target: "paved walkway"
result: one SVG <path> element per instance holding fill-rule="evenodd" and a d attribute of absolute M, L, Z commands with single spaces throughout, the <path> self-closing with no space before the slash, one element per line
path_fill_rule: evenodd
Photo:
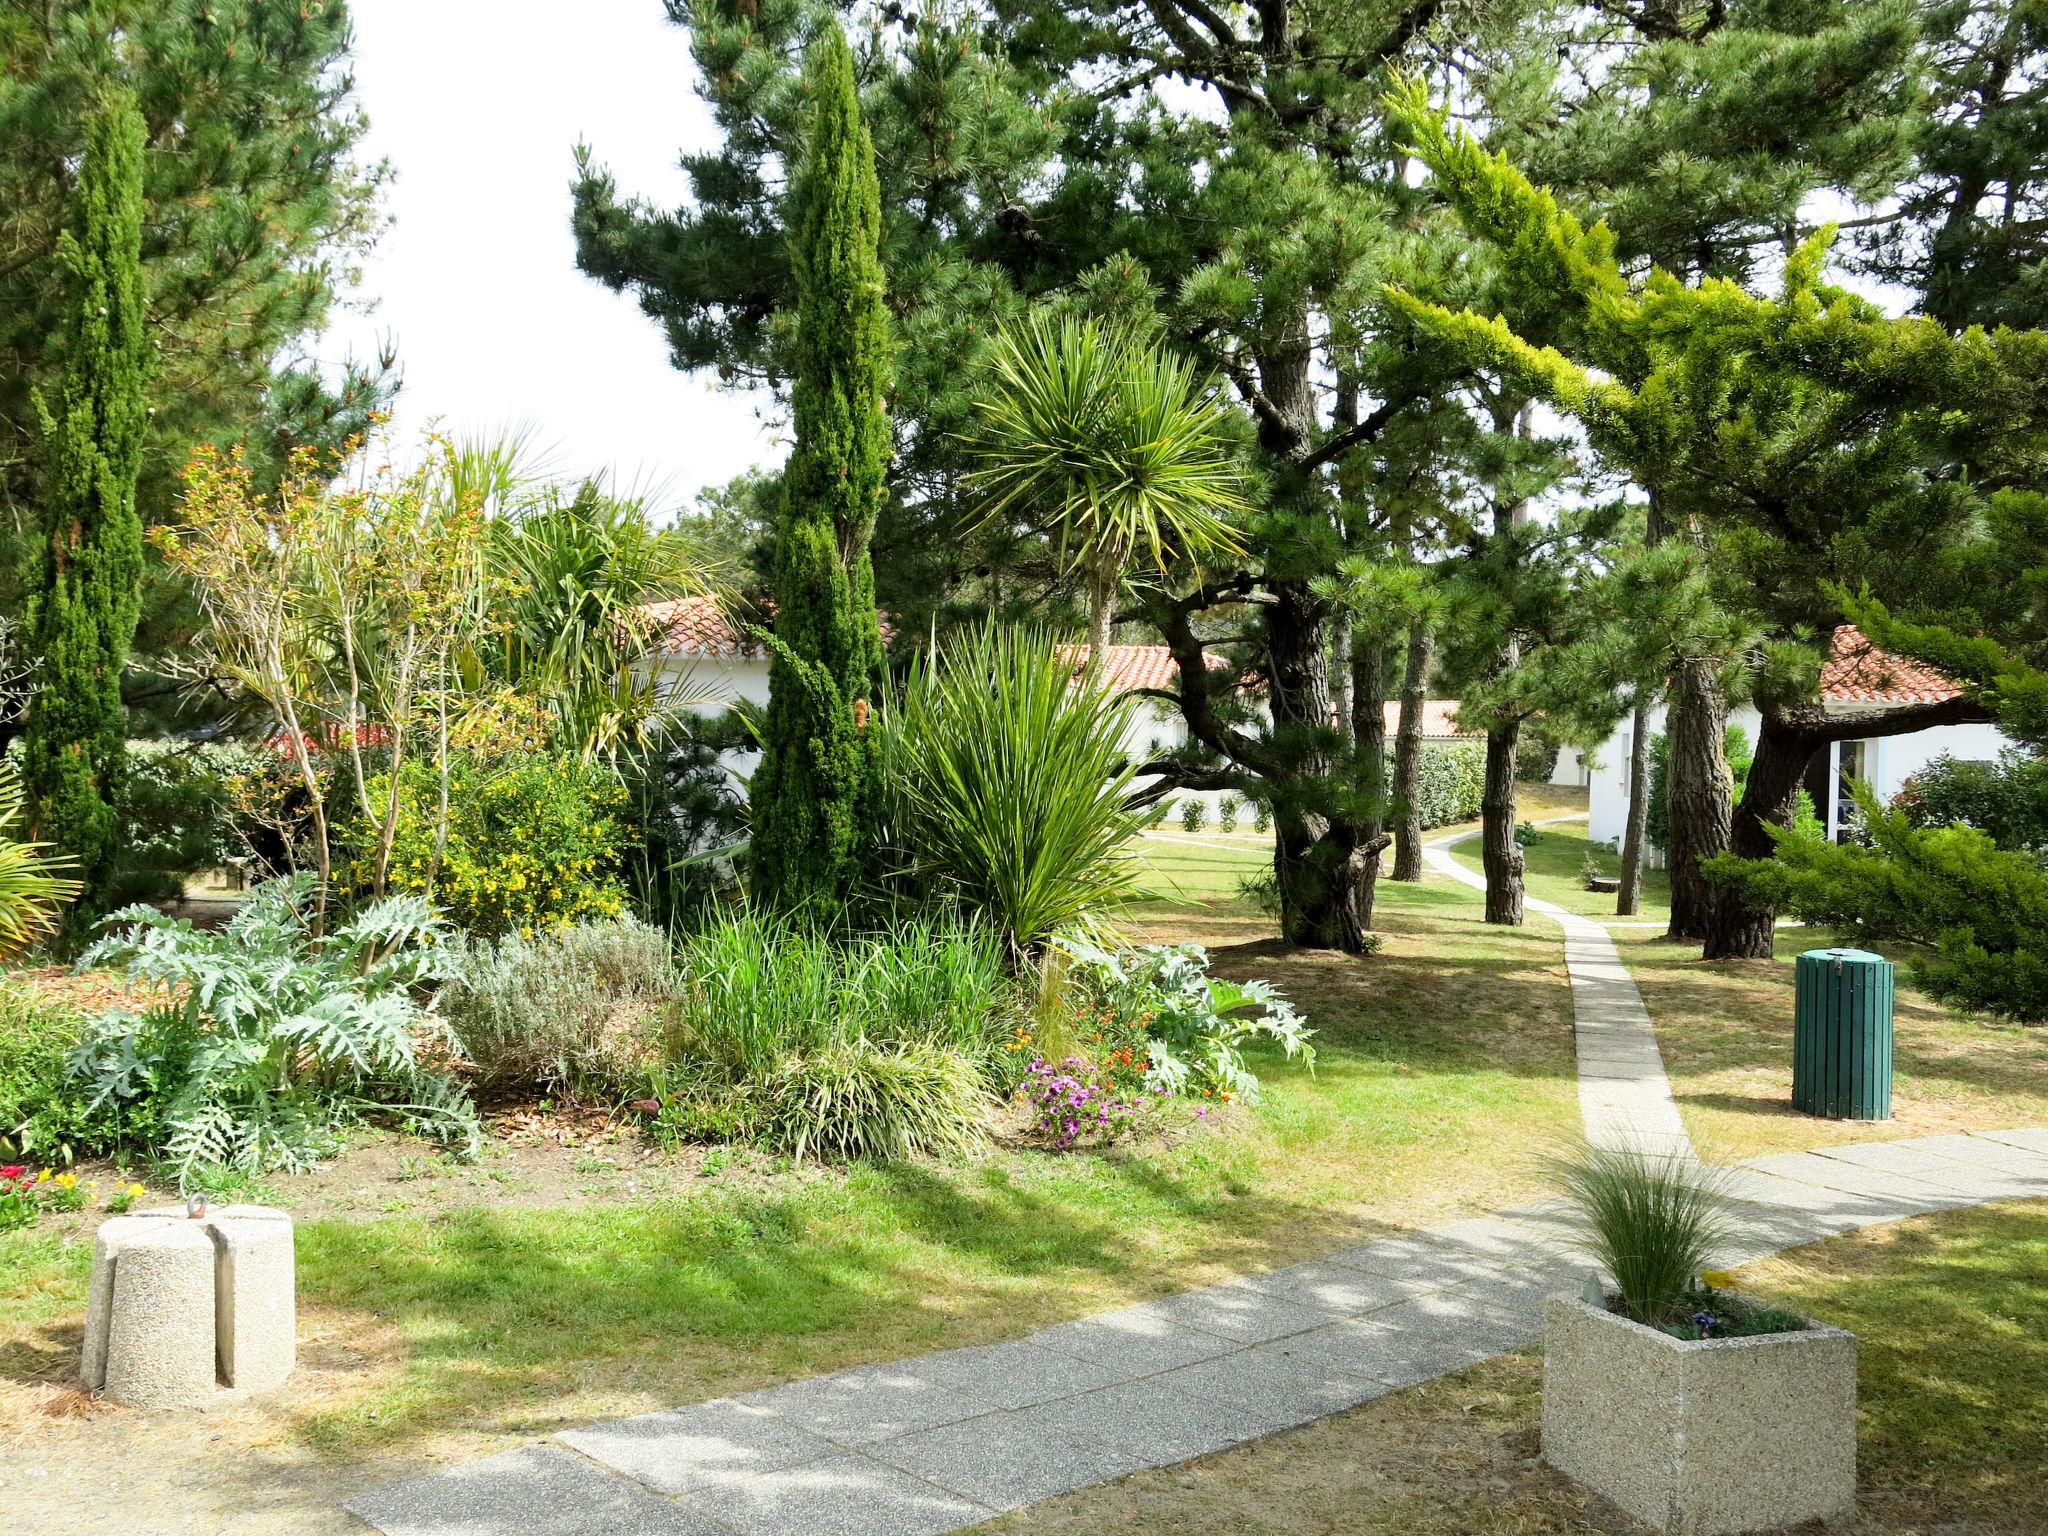
<path fill-rule="evenodd" d="M 1601 1146 L 1633 1145 L 1649 1153 L 1693 1156 L 1693 1147 L 1674 1103 L 1648 1011 L 1604 924 L 1542 899 L 1526 898 L 1525 909 L 1557 921 L 1564 930 L 1566 964 L 1572 990 L 1582 1119 L 1588 1141 Z M 1451 847 L 1478 834 L 1467 833 L 1424 844 L 1424 862 L 1431 871 L 1483 892 L 1486 880 L 1453 857 Z M 1574 815 L 1549 818 L 1544 824 L 1583 819 Z"/>
<path fill-rule="evenodd" d="M 1547 1203 L 1357 1246 L 1319 1260 L 1062 1324 L 1013 1341 L 852 1370 L 659 1413 L 600 1424 L 355 1499 L 347 1508 L 387 1536 L 938 1536 L 1033 1502 L 1148 1467 L 1175 1464 L 1355 1406 L 1533 1341 L 1544 1295 L 1582 1281 L 1586 1263 L 1569 1257 L 1559 1206 Z M 1733 1171 L 1745 1235 L 1717 1260 L 1727 1266 L 1856 1228 L 1988 1200 L 2048 1197 L 2048 1127 L 1856 1145 L 1755 1159 Z M 1563 924 L 1578 1027 L 1581 1098 L 1590 1137 L 1688 1153 L 1641 1000 L 1600 924 L 1532 901 Z M 1469 875 L 1437 845 L 1429 863 L 1456 879 Z"/>

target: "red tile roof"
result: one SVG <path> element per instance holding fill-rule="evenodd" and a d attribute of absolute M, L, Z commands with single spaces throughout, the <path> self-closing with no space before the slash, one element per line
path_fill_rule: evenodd
<path fill-rule="evenodd" d="M 645 605 L 643 610 L 651 620 L 666 631 L 664 648 L 669 654 L 692 657 L 763 657 L 766 649 L 737 632 L 714 598 L 706 596 L 693 596 Z"/>
<path fill-rule="evenodd" d="M 1117 691 L 1154 690 L 1174 691 L 1178 681 L 1178 669 L 1169 648 L 1164 645 L 1119 645 L 1105 647 L 1101 679 Z M 1087 662 L 1092 647 L 1085 645 L 1067 645 L 1059 648 L 1061 657 L 1072 662 L 1078 672 Z M 1212 670 L 1227 667 L 1228 663 L 1221 657 L 1209 654 L 1205 659 Z"/>
<path fill-rule="evenodd" d="M 1949 677 L 1922 662 L 1895 656 L 1878 648 L 1854 625 L 1841 625 L 1831 636 L 1830 655 L 1821 672 L 1822 699 L 1831 703 L 1905 704 L 1938 702 L 1959 696 L 1963 690 Z"/>
<path fill-rule="evenodd" d="M 1483 736 L 1484 732 L 1461 730 L 1457 722 L 1458 704 L 1456 700 L 1426 699 L 1423 706 L 1421 735 L 1426 739 L 1476 739 Z M 1398 731 L 1399 701 L 1391 700 L 1384 704 L 1384 730 L 1390 741 Z"/>

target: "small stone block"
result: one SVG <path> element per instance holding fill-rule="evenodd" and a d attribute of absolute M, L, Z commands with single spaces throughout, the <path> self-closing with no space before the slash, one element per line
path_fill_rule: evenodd
<path fill-rule="evenodd" d="M 992 1509 L 861 1454 L 846 1456 L 764 1474 L 723 1477 L 688 1496 L 690 1506 L 715 1520 L 720 1528 L 746 1536 L 934 1536 L 988 1519 Z"/>
<path fill-rule="evenodd" d="M 842 1449 L 766 1409 L 727 1398 L 685 1408 L 595 1424 L 560 1434 L 557 1438 L 581 1453 L 664 1494 L 685 1493 L 729 1474 L 766 1472 L 842 1455 Z"/>
<path fill-rule="evenodd" d="M 719 1528 L 703 1516 L 560 1447 L 529 1446 L 378 1491 L 349 1502 L 345 1508 L 388 1536 L 719 1536 Z"/>
<path fill-rule="evenodd" d="M 175 1223 L 134 1216 L 104 1222 L 96 1237 L 83 1372 L 85 1385 L 115 1401 L 137 1407 L 166 1408 L 198 1406 L 211 1399 L 217 1388 L 215 1334 L 215 1245 L 198 1223 Z"/>
<path fill-rule="evenodd" d="M 1844 1331 L 1818 1326 L 1785 1334 L 1686 1342 L 1570 1296 L 1552 1296 L 1546 1308 L 1542 1446 L 1543 1456 L 1567 1475 L 1653 1528 L 1712 1536 L 1835 1520 L 1853 1511 L 1855 1492 L 1855 1339 Z"/>
<path fill-rule="evenodd" d="M 212 1233 L 216 1249 L 215 1304 L 220 1380 L 227 1387 L 261 1393 L 282 1386 L 294 1370 L 296 1353 L 294 1225 L 284 1212 L 255 1205 L 230 1205 L 209 1215 L 204 1224 Z"/>
<path fill-rule="evenodd" d="M 1037 1433 L 1010 1413 L 995 1413 L 884 1442 L 870 1451 L 875 1458 L 994 1510 L 1008 1510 L 1136 1471 L 1148 1465 L 1141 1458 L 1100 1441 L 1084 1444 Z"/>

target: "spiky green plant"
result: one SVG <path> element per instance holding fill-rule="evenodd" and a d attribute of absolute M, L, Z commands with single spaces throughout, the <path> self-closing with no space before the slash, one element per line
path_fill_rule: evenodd
<path fill-rule="evenodd" d="M 800 1159 L 811 1157 L 840 1162 L 893 1160 L 911 1156 L 941 1156 L 966 1152 L 982 1141 L 989 1102 L 980 1074 L 970 1058 L 946 1046 L 917 1042 L 887 1047 L 859 1038 L 787 1058 L 767 1086 L 768 1109 L 762 1124 L 763 1139 Z"/>
<path fill-rule="evenodd" d="M 1651 1153 L 1635 1147 L 1586 1147 L 1546 1158 L 1546 1168 L 1561 1187 L 1574 1217 L 1577 1245 L 1614 1277 L 1623 1314 L 1652 1327 L 1668 1321 L 1735 1228 L 1725 1176 L 1713 1167 L 1681 1155 Z"/>
<path fill-rule="evenodd" d="M 1076 675 L 1072 661 L 1041 631 L 985 628 L 958 638 L 936 656 L 915 662 L 901 702 L 885 710 L 883 735 L 892 834 L 917 886 L 954 897 L 996 928 L 1018 959 L 1037 953 L 1056 931 L 1100 928 L 1141 891 L 1134 841 L 1157 816 L 1128 804 L 1137 765 L 1126 745 L 1139 701 L 1104 688 L 1091 674 Z"/>
<path fill-rule="evenodd" d="M 1091 656 L 1109 642 L 1116 593 L 1130 564 L 1141 558 L 1162 573 L 1179 560 L 1241 549 L 1226 518 L 1246 509 L 1228 427 L 1232 409 L 1188 361 L 1125 325 L 1062 317 L 1040 310 L 998 335 L 990 355 L 992 387 L 976 400 L 983 422 L 968 444 L 982 462 L 971 482 L 986 498 L 986 518 L 1018 515 L 1050 532 L 1068 569 L 1081 572 L 1089 594 Z"/>
<path fill-rule="evenodd" d="M 0 959 L 18 953 L 57 930 L 62 906 L 77 896 L 82 883 L 60 872 L 74 866 L 74 860 L 48 852 L 45 844 L 12 840 L 11 833 L 22 813 L 24 797 L 17 766 L 0 759 Z"/>

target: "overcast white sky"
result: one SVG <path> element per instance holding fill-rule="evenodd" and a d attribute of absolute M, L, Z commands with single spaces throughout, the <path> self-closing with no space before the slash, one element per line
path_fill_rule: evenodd
<path fill-rule="evenodd" d="M 323 355 L 374 354 L 380 336 L 395 339 L 404 377 L 396 426 L 408 437 L 434 416 L 458 433 L 529 421 L 564 475 L 609 467 L 628 483 L 662 482 L 668 507 L 784 451 L 757 418 L 755 402 L 670 368 L 661 332 L 628 295 L 615 295 L 576 270 L 568 218 L 573 144 L 587 138 L 623 188 L 673 206 L 686 190 L 677 154 L 716 143 L 708 113 L 696 96 L 686 34 L 666 24 L 660 0 L 579 0 L 573 8 L 537 0 L 353 0 L 359 99 L 372 121 L 366 153 L 389 160 L 397 173 L 385 206 L 394 219 L 365 270 L 362 292 L 372 311 L 339 316 L 320 347 Z"/>

